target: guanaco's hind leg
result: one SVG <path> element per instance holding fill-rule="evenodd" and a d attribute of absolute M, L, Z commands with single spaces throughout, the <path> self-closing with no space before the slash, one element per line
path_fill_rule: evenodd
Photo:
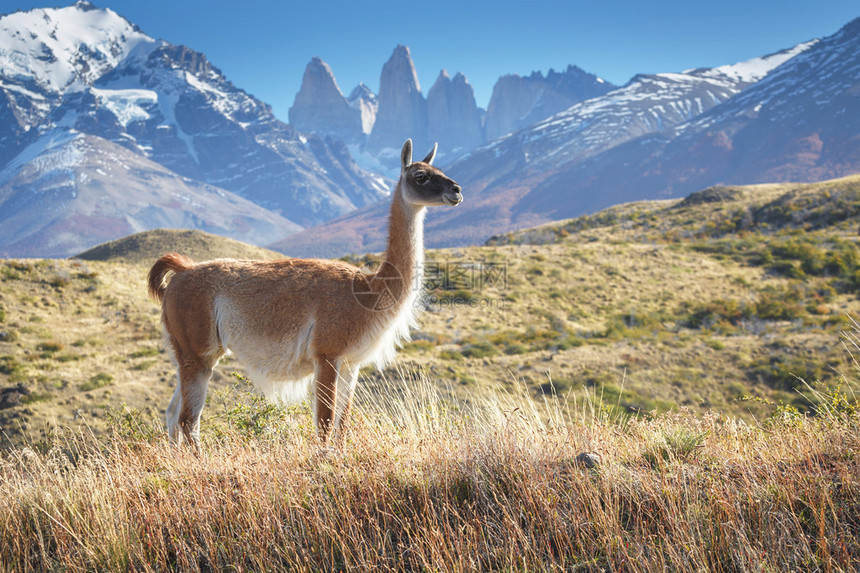
<path fill-rule="evenodd" d="M 338 370 L 338 376 L 337 395 L 335 403 L 334 430 L 334 438 L 338 441 L 342 441 L 345 437 L 346 430 L 350 417 L 354 393 L 359 372 L 359 367 L 346 361 L 342 361 Z"/>
<path fill-rule="evenodd" d="M 199 435 L 199 426 L 200 418 L 205 402 L 208 384 L 213 372 L 212 365 L 198 360 L 193 360 L 185 363 L 179 362 L 181 404 L 178 408 L 178 426 L 187 442 L 199 450 L 200 446 Z"/>
<path fill-rule="evenodd" d="M 175 390 L 166 412 L 166 421 L 170 443 L 181 444 L 181 439 L 179 424 L 179 414 L 182 402 L 181 393 L 181 383 L 177 374 L 177 380 Z"/>
<path fill-rule="evenodd" d="M 332 427 L 337 392 L 339 360 L 331 360 L 324 358 L 316 359 L 312 406 L 314 410 L 314 420 L 319 437 L 324 443 L 328 440 Z"/>
<path fill-rule="evenodd" d="M 217 363 L 217 358 L 202 357 L 179 345 L 174 337 L 170 337 L 169 342 L 177 368 L 178 374 L 177 386 L 166 412 L 166 419 L 170 441 L 178 444 L 185 441 L 199 449 L 199 423 L 207 392 L 208 383 L 212 375 L 214 365 Z"/>

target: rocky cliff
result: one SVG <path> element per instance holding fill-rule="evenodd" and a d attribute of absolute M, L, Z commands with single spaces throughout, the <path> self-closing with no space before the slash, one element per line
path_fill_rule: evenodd
<path fill-rule="evenodd" d="M 427 95 L 428 135 L 430 140 L 439 143 L 440 160 L 452 159 L 480 145 L 483 141 L 482 119 L 475 101 L 473 90 L 463 73 L 457 73 L 452 80 L 443 69 Z"/>
<path fill-rule="evenodd" d="M 374 93 L 364 83 L 359 83 L 352 91 L 348 98 L 349 105 L 358 111 L 361 119 L 361 130 L 363 135 L 369 135 L 373 128 L 375 122 L 378 109 L 378 99 Z"/>
<path fill-rule="evenodd" d="M 328 64 L 318 57 L 314 57 L 308 64 L 305 70 L 300 89 L 289 112 L 289 123 L 298 130 L 324 136 L 329 136 L 350 143 L 361 141 L 363 132 L 362 125 L 362 112 L 351 105 L 343 95 Z"/>
<path fill-rule="evenodd" d="M 414 64 L 408 47 L 398 44 L 390 58 L 384 65 L 381 73 L 378 99 L 379 105 L 374 126 L 367 143 L 368 149 L 377 153 L 384 149 L 394 149 L 398 152 L 406 138 L 412 138 L 416 149 L 423 149 L 432 145 L 428 136 L 427 104 L 422 94 Z"/>
<path fill-rule="evenodd" d="M 605 94 L 616 87 L 612 84 L 575 66 L 570 66 L 562 73 L 550 69 L 546 77 L 540 72 L 533 72 L 530 76 L 508 75 L 501 77 L 494 87 L 485 118 L 485 136 L 487 141 L 497 138 L 542 120 L 579 102 Z"/>

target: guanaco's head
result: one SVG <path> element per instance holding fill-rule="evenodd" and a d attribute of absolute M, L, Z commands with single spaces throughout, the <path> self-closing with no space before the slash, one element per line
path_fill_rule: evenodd
<path fill-rule="evenodd" d="M 428 155 L 421 161 L 412 162 L 412 139 L 407 139 L 403 146 L 401 153 L 401 184 L 404 199 L 411 204 L 421 206 L 435 206 L 440 205 L 457 206 L 463 199 L 460 186 L 438 169 L 432 166 L 438 146 L 436 143 Z"/>

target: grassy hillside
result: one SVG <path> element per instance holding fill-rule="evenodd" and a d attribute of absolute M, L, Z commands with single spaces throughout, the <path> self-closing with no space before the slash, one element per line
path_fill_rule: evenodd
<path fill-rule="evenodd" d="M 683 406 L 702 411 L 712 409 L 746 417 L 767 414 L 761 402 L 740 400 L 749 395 L 806 409 L 809 404 L 796 390 L 804 388 L 797 376 L 812 384 L 837 384 L 849 365 L 838 338 L 848 316 L 860 312 L 860 251 L 857 240 L 857 216 L 860 212 L 860 176 L 812 185 L 777 185 L 708 189 L 680 201 L 638 203 L 621 206 L 596 214 L 495 238 L 485 247 L 432 252 L 428 258 L 461 277 L 430 293 L 439 301 L 422 320 L 422 338 L 408 347 L 402 357 L 454 378 L 466 389 L 482 388 L 488 381 L 503 386 L 524 382 L 536 395 L 553 392 L 565 395 L 586 385 L 628 411 L 668 410 Z M 506 274 L 506 280 L 484 287 L 468 276 L 470 263 L 496 263 Z M 488 265 L 486 274 L 501 272 Z"/>
<path fill-rule="evenodd" d="M 216 258 L 283 259 L 283 254 L 237 241 L 232 239 L 196 230 L 157 229 L 143 232 L 102 244 L 77 255 L 73 258 L 90 261 L 107 261 L 137 264 L 151 264 L 159 255 L 173 251 L 179 251 L 196 260 L 207 260 Z"/>
<path fill-rule="evenodd" d="M 145 296 L 145 277 L 152 260 L 168 249 L 201 257 L 244 254 L 213 237 L 186 247 L 175 233 L 121 243 L 98 260 L 8 260 L 0 262 L 0 414 L 6 449 L 0 449 L 0 570 L 298 570 L 853 571 L 860 560 L 860 409 L 853 391 L 860 378 L 860 326 L 848 317 L 860 316 L 857 227 L 860 177 L 818 184 L 709 189 L 681 201 L 638 203 L 493 239 L 488 246 L 428 252 L 426 309 L 414 341 L 400 352 L 397 369 L 363 378 L 350 433 L 340 447 L 320 448 L 307 404 L 285 407 L 268 404 L 232 371 L 242 371 L 228 360 L 217 370 L 202 421 L 203 454 L 167 447 L 161 417 L 173 387 L 173 371 L 161 348 L 157 306 Z"/>
<path fill-rule="evenodd" d="M 841 382 L 850 362 L 839 341 L 849 315 L 860 316 L 860 254 L 857 243 L 857 216 L 860 211 L 860 177 L 808 185 L 775 185 L 708 189 L 681 201 L 638 203 L 493 239 L 487 246 L 428 252 L 427 299 L 420 330 L 398 356 L 401 369 L 424 372 L 449 394 L 468 401 L 487 393 L 522 388 L 537 401 L 550 394 L 570 402 L 587 391 L 621 414 L 642 414 L 687 408 L 701 413 L 711 410 L 748 419 L 767 416 L 777 403 L 808 411 L 807 385 L 823 389 Z M 263 250 L 202 233 L 155 231 L 111 243 L 81 255 L 92 260 L 9 260 L 0 262 L 0 419 L 4 434 L 16 443 L 24 434 L 35 440 L 43 429 L 83 422 L 100 431 L 108 411 L 122 403 L 161 416 L 174 384 L 173 370 L 161 348 L 158 306 L 145 296 L 145 276 L 152 261 L 167 250 L 179 250 L 199 259 L 221 256 L 268 256 Z M 212 389 L 217 393 L 240 367 L 228 359 L 219 367 Z M 364 383 L 373 387 L 382 377 L 370 371 Z"/>

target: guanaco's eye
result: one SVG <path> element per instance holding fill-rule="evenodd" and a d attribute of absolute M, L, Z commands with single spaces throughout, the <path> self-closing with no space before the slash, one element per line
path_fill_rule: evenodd
<path fill-rule="evenodd" d="M 421 185 L 422 185 L 428 181 L 428 177 L 426 173 L 422 171 L 418 171 L 414 176 L 415 182 Z"/>

